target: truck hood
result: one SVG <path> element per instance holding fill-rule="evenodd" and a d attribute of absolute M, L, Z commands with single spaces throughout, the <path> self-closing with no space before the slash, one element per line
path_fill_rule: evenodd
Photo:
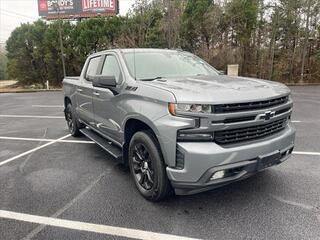
<path fill-rule="evenodd" d="M 171 79 L 161 79 L 142 83 L 170 91 L 175 95 L 177 103 L 208 103 L 212 104 L 241 102 L 252 101 L 272 98 L 289 94 L 290 92 L 289 88 L 280 83 L 270 81 L 251 78 L 227 76 L 225 75 L 219 75 L 215 76 L 200 76 Z"/>

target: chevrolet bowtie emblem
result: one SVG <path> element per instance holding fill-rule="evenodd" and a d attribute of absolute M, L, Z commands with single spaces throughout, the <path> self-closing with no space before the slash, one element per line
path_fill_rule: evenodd
<path fill-rule="evenodd" d="M 265 120 L 269 120 L 273 117 L 275 116 L 275 112 L 273 111 L 268 111 L 264 113 L 265 114 L 260 117 L 263 118 Z"/>

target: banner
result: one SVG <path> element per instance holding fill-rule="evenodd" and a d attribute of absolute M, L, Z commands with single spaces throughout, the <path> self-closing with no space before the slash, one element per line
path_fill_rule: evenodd
<path fill-rule="evenodd" d="M 99 15 L 116 15 L 118 12 L 118 0 L 38 0 L 38 6 L 39 16 L 45 17 L 49 19 L 53 19 L 61 17 L 62 18 L 90 17 L 95 17 Z"/>

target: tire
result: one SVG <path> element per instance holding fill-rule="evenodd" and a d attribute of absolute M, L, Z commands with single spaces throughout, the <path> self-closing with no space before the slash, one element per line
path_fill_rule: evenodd
<path fill-rule="evenodd" d="M 157 141 L 152 133 L 148 131 L 141 131 L 136 133 L 135 133 L 130 142 L 129 149 L 129 165 L 131 174 L 134 180 L 136 186 L 141 195 L 148 200 L 153 201 L 159 201 L 169 196 L 171 192 L 171 186 L 166 174 L 165 166 L 159 146 Z"/>
<path fill-rule="evenodd" d="M 71 135 L 75 137 L 81 136 L 80 128 L 82 128 L 82 126 L 81 124 L 76 117 L 71 103 L 68 103 L 65 109 L 65 115 L 67 123 L 68 128 Z"/>

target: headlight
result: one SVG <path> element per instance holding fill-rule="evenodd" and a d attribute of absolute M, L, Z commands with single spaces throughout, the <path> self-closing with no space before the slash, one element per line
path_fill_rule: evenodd
<path fill-rule="evenodd" d="M 212 111 L 211 105 L 205 104 L 185 104 L 179 103 L 177 104 L 169 103 L 169 112 L 173 115 L 177 114 L 176 113 L 176 112 L 187 113 L 211 113 Z"/>

